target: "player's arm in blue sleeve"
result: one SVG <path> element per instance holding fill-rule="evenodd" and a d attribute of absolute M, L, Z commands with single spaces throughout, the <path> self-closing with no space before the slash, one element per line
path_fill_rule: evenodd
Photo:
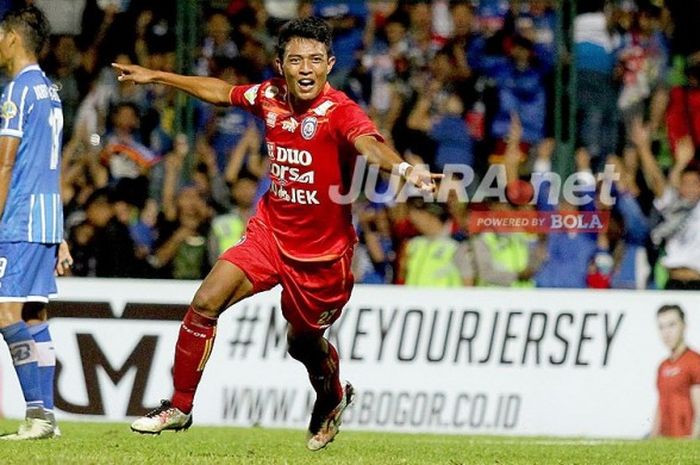
<path fill-rule="evenodd" d="M 132 82 L 136 84 L 161 84 L 169 86 L 185 92 L 199 99 L 209 103 L 221 106 L 227 106 L 231 105 L 230 97 L 233 85 L 223 80 L 211 77 L 193 76 L 186 76 L 167 72 L 151 70 L 137 65 L 125 65 L 112 63 L 112 66 L 119 71 L 118 80 L 122 82 Z"/>
<path fill-rule="evenodd" d="M 22 137 L 26 115 L 25 107 L 28 102 L 29 87 L 19 85 L 15 82 L 11 82 L 7 87 L 1 98 L 0 109 L 0 219 L 3 215 L 9 192 L 13 169 L 20 142 Z"/>
<path fill-rule="evenodd" d="M 625 238 L 627 242 L 634 245 L 643 246 L 648 238 L 650 231 L 650 227 L 648 219 L 644 214 L 636 198 L 626 191 L 617 193 L 615 204 L 613 208 L 621 214 L 625 228 Z"/>

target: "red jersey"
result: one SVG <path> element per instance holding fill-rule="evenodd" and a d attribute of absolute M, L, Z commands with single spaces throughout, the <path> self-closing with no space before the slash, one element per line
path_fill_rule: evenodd
<path fill-rule="evenodd" d="M 330 188 L 335 185 L 341 194 L 348 191 L 357 153 L 353 143 L 361 136 L 369 135 L 381 140 L 381 136 L 365 112 L 342 92 L 334 89 L 328 84 L 304 113 L 296 114 L 289 103 L 286 83 L 283 79 L 275 78 L 256 85 L 235 86 L 230 93 L 230 104 L 248 110 L 265 121 L 267 147 L 270 164 L 271 187 L 259 203 L 256 216 L 270 227 L 277 244 L 284 255 L 299 261 L 324 261 L 338 258 L 357 241 L 351 219 L 351 205 L 332 202 Z"/>
<path fill-rule="evenodd" d="M 660 432 L 661 436 L 686 437 L 692 434 L 694 415 L 699 412 L 693 412 L 690 391 L 691 386 L 700 384 L 700 354 L 687 348 L 676 360 L 668 359 L 661 363 L 658 370 L 657 379 L 657 386 L 659 394 Z"/>

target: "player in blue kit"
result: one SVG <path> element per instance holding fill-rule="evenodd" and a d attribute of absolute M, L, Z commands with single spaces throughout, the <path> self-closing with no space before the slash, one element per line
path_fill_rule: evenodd
<path fill-rule="evenodd" d="M 63 123 L 62 106 L 56 90 L 37 64 L 37 57 L 49 35 L 48 20 L 35 6 L 9 11 L 0 23 L 0 66 L 13 79 L 4 89 L 0 102 L 0 333 L 8 345 L 26 403 L 26 419 L 16 434 L 6 435 L 2 439 L 20 440 L 49 438 L 58 434 L 53 413 L 53 392 L 55 357 L 44 306 L 57 291 L 54 273 L 61 274 L 73 263 L 63 238 L 63 216 L 59 182 L 61 143 Z"/>

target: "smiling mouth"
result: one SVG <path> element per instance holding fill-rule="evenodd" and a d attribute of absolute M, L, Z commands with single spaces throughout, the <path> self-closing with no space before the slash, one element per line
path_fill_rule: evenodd
<path fill-rule="evenodd" d="M 302 90 L 307 91 L 312 90 L 316 82 L 312 79 L 302 79 L 298 80 L 298 85 Z"/>

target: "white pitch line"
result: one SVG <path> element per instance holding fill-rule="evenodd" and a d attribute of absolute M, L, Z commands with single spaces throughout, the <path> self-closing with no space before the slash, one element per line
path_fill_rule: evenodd
<path fill-rule="evenodd" d="M 471 444 L 505 445 L 542 446 L 561 446 L 566 445 L 577 446 L 599 446 L 626 445 L 633 444 L 636 442 L 632 440 L 627 441 L 619 440 L 607 440 L 583 439 L 579 440 L 573 439 L 550 440 L 546 439 L 538 440 L 529 440 L 525 439 L 521 440 L 469 440 Z"/>

